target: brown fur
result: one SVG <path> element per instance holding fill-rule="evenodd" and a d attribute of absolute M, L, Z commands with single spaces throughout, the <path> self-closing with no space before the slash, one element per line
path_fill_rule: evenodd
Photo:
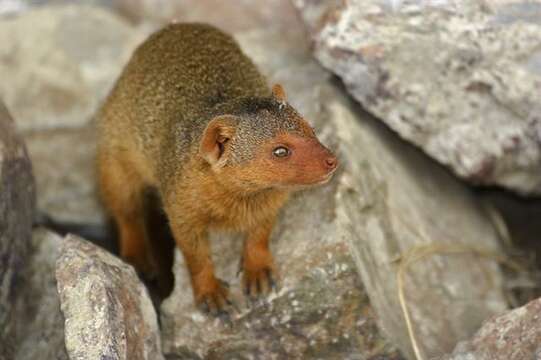
<path fill-rule="evenodd" d="M 327 181 L 337 165 L 336 158 L 320 144 L 310 126 L 286 101 L 285 90 L 276 84 L 270 92 L 264 78 L 231 37 L 212 27 L 200 24 L 175 24 L 155 33 L 137 49 L 99 113 L 100 139 L 98 159 L 101 191 L 106 205 L 119 227 L 121 256 L 143 273 L 164 272 L 151 245 L 156 241 L 143 221 L 145 188 L 155 188 L 160 197 L 176 243 L 182 252 L 189 270 L 196 302 L 215 312 L 224 309 L 229 302 L 227 286 L 215 276 L 207 234 L 210 229 L 224 229 L 246 233 L 246 238 L 242 258 L 244 288 L 249 296 L 268 292 L 273 285 L 275 268 L 268 242 L 276 216 L 291 191 Z M 279 146 L 288 148 L 287 157 L 279 157 L 273 152 Z"/>

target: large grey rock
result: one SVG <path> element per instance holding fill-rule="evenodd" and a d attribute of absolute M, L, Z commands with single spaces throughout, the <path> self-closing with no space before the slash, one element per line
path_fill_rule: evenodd
<path fill-rule="evenodd" d="M 95 129 L 93 125 L 76 128 L 54 129 L 27 133 L 25 138 L 29 153 L 32 160 L 36 178 L 37 198 L 37 207 L 56 219 L 66 222 L 87 223 L 103 223 L 104 219 L 102 210 L 100 206 L 98 192 L 96 188 L 96 167 L 95 163 L 96 143 Z M 62 154 L 61 159 L 58 154 Z"/>
<path fill-rule="evenodd" d="M 500 316 L 494 317 L 486 321 L 481 328 L 470 340 L 459 343 L 451 356 L 442 358 L 442 360 L 524 360 L 537 359 L 541 358 L 541 327 L 539 326 L 541 319 L 541 299 L 537 299 L 524 306 L 508 312 Z"/>
<path fill-rule="evenodd" d="M 4 340 L 12 330 L 17 320 L 12 310 L 12 302 L 20 291 L 18 281 L 24 268 L 29 249 L 35 202 L 34 185 L 31 166 L 23 141 L 16 133 L 14 123 L 4 105 L 0 99 L 0 349 Z"/>
<path fill-rule="evenodd" d="M 523 194 L 541 194 L 541 104 L 538 99 L 541 89 L 541 0 L 458 0 L 428 1 L 354 0 L 345 2 L 309 0 L 292 0 L 307 24 L 314 41 L 314 54 L 323 65 L 341 77 L 350 93 L 369 111 L 382 120 L 402 137 L 422 148 L 429 155 L 450 168 L 459 176 L 476 184 L 499 185 Z"/>
<path fill-rule="evenodd" d="M 96 140 L 90 119 L 102 98 L 106 95 L 134 48 L 149 30 L 134 27 L 110 11 L 95 7 L 79 5 L 43 7 L 29 10 L 19 16 L 0 20 L 0 85 L 0 92 L 11 106 L 16 117 L 18 127 L 22 130 L 34 168 L 37 187 L 37 205 L 40 210 L 63 222 L 89 223 L 100 224 L 104 221 L 95 186 L 95 152 Z"/>
<path fill-rule="evenodd" d="M 56 277 L 62 312 L 65 318 L 65 343 L 70 359 L 142 359 L 155 360 L 163 359 L 161 348 L 156 314 L 146 289 L 139 280 L 133 268 L 114 256 L 98 247 L 82 239 L 70 235 L 65 238 L 57 264 Z"/>
<path fill-rule="evenodd" d="M 288 0 L 266 0 L 264 6 L 258 6 L 251 0 L 236 0 L 233 7 L 231 2 L 218 0 L 204 0 L 200 1 L 184 0 L 171 1 L 167 0 L 112 0 L 112 5 L 121 14 L 137 22 L 143 22 L 166 23 L 170 21 L 183 21 L 212 23 L 220 28 L 230 32 L 247 31 L 263 27 L 280 25 L 285 26 L 297 23 L 296 15 L 291 4 Z"/>
<path fill-rule="evenodd" d="M 0 95 L 11 109 L 21 131 L 26 132 L 49 128 L 81 126 L 89 121 L 102 97 L 106 95 L 116 78 L 110 74 L 117 74 L 129 56 L 135 44 L 140 42 L 140 33 L 134 31 L 128 23 L 111 12 L 95 7 L 79 5 L 69 5 L 35 8 L 16 17 L 0 20 L 0 79 Z"/>
<path fill-rule="evenodd" d="M 68 360 L 64 340 L 64 319 L 60 310 L 60 300 L 56 289 L 55 268 L 63 241 L 61 237 L 49 231 L 42 229 L 38 229 L 33 232 L 31 244 L 31 250 L 19 283 L 20 292 L 14 302 L 14 313 L 16 321 L 14 325 L 15 331 L 9 339 L 9 344 L 14 353 L 6 359 L 26 360 L 45 359 Z"/>
<path fill-rule="evenodd" d="M 29 10 L 34 7 L 55 4 L 53 5 L 61 4 L 65 4 L 77 2 L 87 4 L 85 5 L 90 5 L 107 6 L 111 5 L 111 0 L 44 0 L 2 0 L 0 3 L 0 16 L 4 17 L 8 17 L 15 16 L 21 13 Z"/>
<path fill-rule="evenodd" d="M 412 350 L 397 295 L 396 256 L 417 245 L 435 244 L 444 245 L 464 244 L 497 251 L 497 239 L 492 227 L 467 189 L 446 172 L 410 146 L 402 142 L 347 100 L 330 79 L 310 58 L 307 45 L 295 28 L 288 28 L 287 38 L 282 30 L 246 32 L 238 36 L 242 46 L 273 82 L 283 82 L 291 103 L 312 122 L 324 143 L 337 150 L 343 167 L 330 184 L 295 196 L 283 212 L 273 234 L 276 258 L 282 274 L 282 289 L 270 298 L 268 306 L 257 306 L 234 317 L 231 328 L 200 315 L 193 306 L 188 278 L 181 257 L 177 256 L 175 291 L 162 307 L 164 353 L 195 358 L 217 358 L 225 354 L 233 358 L 377 358 L 402 358 L 391 344 L 396 344 L 405 355 L 412 359 Z M 421 350 L 428 356 L 440 355 L 453 348 L 457 341 L 473 333 L 485 318 L 506 308 L 501 292 L 502 278 L 494 262 L 463 255 L 446 258 L 435 256 L 413 265 L 405 280 L 405 294 Z M 213 248 L 219 275 L 231 284 L 236 302 L 243 304 L 236 272 L 241 242 L 230 237 L 214 235 Z"/>

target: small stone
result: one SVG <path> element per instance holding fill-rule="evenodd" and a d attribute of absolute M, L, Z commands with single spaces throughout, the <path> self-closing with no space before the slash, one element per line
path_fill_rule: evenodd
<path fill-rule="evenodd" d="M 8 359 L 26 360 L 45 359 L 68 360 L 68 355 L 65 347 L 64 336 L 64 319 L 61 312 L 59 296 L 56 289 L 55 267 L 63 241 L 61 237 L 50 231 L 43 229 L 37 229 L 32 232 L 32 237 L 29 255 L 22 270 L 20 283 L 25 285 L 20 287 L 17 296 L 13 302 L 14 309 L 12 317 L 17 320 L 15 324 L 15 331 L 8 340 L 12 344 L 15 352 L 12 357 L 8 356 Z"/>
<path fill-rule="evenodd" d="M 527 304 L 522 307 L 509 311 L 501 315 L 493 317 L 486 321 L 476 334 L 470 339 L 459 343 L 452 354 L 442 358 L 442 360 L 481 360 L 538 359 L 541 354 L 539 344 L 541 344 L 541 330 L 539 323 L 536 319 L 541 313 L 541 299 L 537 299 Z"/>

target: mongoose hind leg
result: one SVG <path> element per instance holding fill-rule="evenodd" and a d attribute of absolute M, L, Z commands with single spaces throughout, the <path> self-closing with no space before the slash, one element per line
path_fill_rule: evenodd
<path fill-rule="evenodd" d="M 152 241 L 147 243 L 154 262 L 156 266 L 157 276 L 156 281 L 150 285 L 154 287 L 160 299 L 164 299 L 170 295 L 174 286 L 174 278 L 173 269 L 175 244 L 173 236 L 170 229 L 168 220 L 164 212 L 162 203 L 156 188 L 147 188 L 144 198 L 145 220 L 145 225 L 148 237 Z"/>
<path fill-rule="evenodd" d="M 135 267 L 137 271 L 146 278 L 152 278 L 156 276 L 156 269 L 147 245 L 144 205 L 144 191 L 145 185 L 140 176 L 126 160 L 100 153 L 98 162 L 100 186 L 103 200 L 118 227 L 120 256 Z"/>
<path fill-rule="evenodd" d="M 244 244 L 243 254 L 241 260 L 241 269 L 243 273 L 242 284 L 245 295 L 252 300 L 259 296 L 268 294 L 272 290 L 276 288 L 277 274 L 272 254 L 269 247 L 269 238 L 272 228 L 272 222 L 268 223 L 249 232 Z"/>

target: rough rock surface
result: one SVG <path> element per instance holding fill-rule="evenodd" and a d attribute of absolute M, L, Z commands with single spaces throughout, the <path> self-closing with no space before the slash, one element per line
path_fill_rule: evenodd
<path fill-rule="evenodd" d="M 35 7 L 44 6 L 67 4 L 76 2 L 85 4 L 86 5 L 107 6 L 111 6 L 111 0 L 43 0 L 2 0 L 0 3 L 0 17 L 10 17 L 15 16 L 30 10 Z"/>
<path fill-rule="evenodd" d="M 164 353 L 193 358 L 217 358 L 226 354 L 231 357 L 247 358 L 265 355 L 269 358 L 378 358 L 402 358 L 385 338 L 398 345 L 404 354 L 411 357 L 412 352 L 397 297 L 396 272 L 396 256 L 416 245 L 431 243 L 446 244 L 468 244 L 495 250 L 497 242 L 493 229 L 479 209 L 470 193 L 450 175 L 410 146 L 397 140 L 395 136 L 349 102 L 310 58 L 300 31 L 289 27 L 285 38 L 283 30 L 243 33 L 238 36 L 242 46 L 273 82 L 283 82 L 291 103 L 313 123 L 322 141 L 339 152 L 343 168 L 327 186 L 298 194 L 285 209 L 273 234 L 276 258 L 282 273 L 282 290 L 272 297 L 267 306 L 257 306 L 234 317 L 232 329 L 202 316 L 193 307 L 189 283 L 181 258 L 177 255 L 175 291 L 162 307 Z M 451 257 L 433 257 L 414 265 L 405 282 L 405 291 L 414 325 L 423 352 L 430 356 L 441 355 L 453 348 L 458 340 L 473 333 L 487 316 L 506 309 L 501 292 L 501 277 L 494 263 L 467 255 Z M 237 303 L 244 304 L 235 275 L 241 243 L 233 239 L 214 236 L 213 249 L 219 275 L 231 284 Z M 376 321 L 385 330 L 382 334 L 375 326 Z"/>
<path fill-rule="evenodd" d="M 462 177 L 476 184 L 499 185 L 523 194 L 541 194 L 541 104 L 538 97 L 541 91 L 541 0 L 458 0 L 424 1 L 356 0 L 346 1 L 293 0 L 310 31 L 314 41 L 314 54 L 323 65 L 341 77 L 350 93 L 369 111 L 382 120 L 395 131 Z"/>
<path fill-rule="evenodd" d="M 78 5 L 48 6 L 30 10 L 16 17 L 0 18 L 0 79 L 0 92 L 13 111 L 18 127 L 25 139 L 30 157 L 33 161 L 37 190 L 37 207 L 60 222 L 101 223 L 103 219 L 95 189 L 94 160 L 96 140 L 90 120 L 102 98 L 106 95 L 135 46 L 143 39 L 148 30 L 134 27 L 112 12 L 96 7 Z"/>
<path fill-rule="evenodd" d="M 48 128 L 81 126 L 89 121 L 102 97 L 106 95 L 116 78 L 110 74 L 117 74 L 129 56 L 135 44 L 141 41 L 139 34 L 126 22 L 111 12 L 95 7 L 78 5 L 36 8 L 16 17 L 0 20 L 0 76 L 3 80 L 0 84 L 0 94 L 17 120 L 18 128 L 23 132 Z"/>
<path fill-rule="evenodd" d="M 33 231 L 30 254 L 18 285 L 20 291 L 16 299 L 14 313 L 17 320 L 14 325 L 15 329 L 8 345 L 14 352 L 5 359 L 25 360 L 46 359 L 64 360 L 68 359 L 64 341 L 64 319 L 60 310 L 60 302 L 56 288 L 55 269 L 63 239 L 59 236 L 49 231 L 42 229 Z"/>
<path fill-rule="evenodd" d="M 111 254 L 88 242 L 72 235 L 65 238 L 57 264 L 56 275 L 62 313 L 65 318 L 65 341 L 67 351 L 71 359 L 163 359 L 156 314 L 146 289 L 139 280 L 133 268 Z"/>
<path fill-rule="evenodd" d="M 23 141 L 16 133 L 13 121 L 4 105 L 0 99 L 0 349 L 4 339 L 11 330 L 15 323 L 12 310 L 12 303 L 19 290 L 17 283 L 25 264 L 28 253 L 31 236 L 31 230 L 35 204 L 34 183 L 31 166 Z"/>
<path fill-rule="evenodd" d="M 537 359 L 541 358 L 541 328 L 539 325 L 541 321 L 541 299 L 537 299 L 524 306 L 508 312 L 500 316 L 494 317 L 486 321 L 478 332 L 470 340 L 459 343 L 452 355 L 441 360 L 516 360 Z"/>
<path fill-rule="evenodd" d="M 280 25 L 285 26 L 298 23 L 292 4 L 287 0 L 266 0 L 264 6 L 258 6 L 251 0 L 237 0 L 232 7 L 230 2 L 219 0 L 205 0 L 201 1 L 187 0 L 176 1 L 162 0 L 112 0 L 113 6 L 123 15 L 137 22 L 150 22 L 163 23 L 171 21 L 201 21 L 209 23 L 231 32 L 247 31 L 263 27 Z"/>
<path fill-rule="evenodd" d="M 37 197 L 37 207 L 54 218 L 67 222 L 90 223 L 103 223 L 103 217 L 95 184 L 96 174 L 95 158 L 96 146 L 96 140 L 94 125 L 76 128 L 53 129 L 27 133 L 25 139 L 32 162 L 36 179 Z M 59 162 L 59 154 L 62 154 L 62 158 Z"/>

